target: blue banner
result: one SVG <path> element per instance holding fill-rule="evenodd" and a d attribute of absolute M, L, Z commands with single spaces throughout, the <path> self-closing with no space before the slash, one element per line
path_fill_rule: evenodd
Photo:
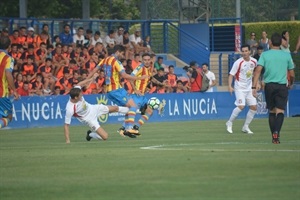
<path fill-rule="evenodd" d="M 154 96 L 161 100 L 165 100 L 166 102 L 165 110 L 162 117 L 156 110 L 148 122 L 178 121 L 197 120 L 228 119 L 234 107 L 235 96 L 227 92 L 214 92 L 212 93 L 190 93 L 178 94 L 174 93 L 166 94 L 158 94 L 146 95 L 147 99 Z M 41 97 L 35 96 L 33 97 L 23 97 L 19 100 L 14 102 L 13 122 L 9 124 L 9 128 L 47 127 L 52 126 L 63 126 L 65 114 L 65 106 L 70 96 L 53 96 Z M 292 90 L 289 94 L 289 100 L 286 113 L 287 116 L 292 116 L 300 113 L 300 90 Z M 101 104 L 114 105 L 111 101 L 107 99 L 107 95 L 100 94 L 98 95 L 86 95 L 85 100 L 92 104 Z M 99 118 L 99 123 L 122 123 L 124 119 L 124 115 L 119 113 L 111 113 Z M 267 117 L 267 112 L 266 105 L 263 94 L 260 94 L 258 98 L 258 111 L 255 118 L 260 118 Z M 239 118 L 244 118 L 248 110 L 247 106 L 244 111 L 239 116 Z M 77 119 L 73 118 L 72 121 L 72 125 L 76 124 L 80 124 Z M 140 116 L 141 115 L 136 115 L 136 122 Z"/>

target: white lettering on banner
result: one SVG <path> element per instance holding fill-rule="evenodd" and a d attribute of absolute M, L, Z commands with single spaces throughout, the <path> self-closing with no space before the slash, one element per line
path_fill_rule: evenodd
<path fill-rule="evenodd" d="M 178 104 L 176 99 L 173 107 L 173 110 L 171 106 L 172 106 L 171 101 L 170 99 L 169 101 L 169 115 L 171 116 L 175 115 L 173 116 L 177 115 L 175 114 L 180 115 Z"/>
<path fill-rule="evenodd" d="M 51 102 L 51 106 L 46 102 L 45 102 L 41 104 L 39 103 L 27 103 L 27 108 L 23 103 L 22 106 L 22 111 L 21 109 L 22 115 L 22 121 L 24 121 L 26 117 L 28 121 L 34 120 L 36 121 L 41 119 L 39 118 L 45 119 L 43 120 L 54 119 L 62 119 L 62 115 L 60 105 L 58 102 L 55 105 L 54 102 Z"/>
<path fill-rule="evenodd" d="M 17 121 L 17 115 L 16 114 L 14 104 L 13 107 L 12 114 L 15 121 Z"/>
<path fill-rule="evenodd" d="M 183 111 L 183 115 L 187 115 L 191 116 L 192 115 L 196 115 L 200 113 L 203 115 L 206 114 L 217 114 L 217 107 L 215 101 L 215 99 L 212 99 L 212 103 L 210 103 L 210 98 L 206 99 L 202 99 L 183 99 L 182 106 Z M 180 115 L 180 109 L 179 109 L 177 100 L 175 100 L 174 105 L 173 105 L 171 100 L 170 99 L 168 104 L 169 106 L 169 115 L 172 116 L 178 114 L 176 115 Z"/>

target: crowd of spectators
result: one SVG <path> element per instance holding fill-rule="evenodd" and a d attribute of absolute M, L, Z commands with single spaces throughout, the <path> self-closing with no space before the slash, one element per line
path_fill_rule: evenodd
<path fill-rule="evenodd" d="M 122 45 L 126 48 L 125 58 L 121 60 L 127 73 L 131 73 L 140 63 L 141 55 L 146 52 L 151 54 L 152 58 L 152 73 L 153 77 L 148 85 L 148 93 L 166 93 L 175 92 L 179 93 L 191 91 L 190 80 L 185 78 L 178 78 L 174 72 L 174 65 L 166 66 L 162 64 L 163 59 L 159 56 L 157 60 L 154 53 L 151 49 L 149 35 L 143 41 L 141 37 L 141 29 L 136 29 L 132 35 L 120 25 L 117 30 L 110 30 L 104 38 L 101 38 L 100 31 L 85 30 L 80 26 L 73 35 L 69 24 L 65 24 L 61 33 L 51 38 L 48 25 L 44 24 L 40 33 L 37 33 L 33 27 L 21 27 L 10 34 L 7 28 L 2 29 L 1 36 L 9 36 L 11 43 L 11 47 L 9 53 L 14 59 L 13 75 L 18 93 L 22 96 L 43 95 L 62 95 L 67 94 L 73 85 L 86 78 L 91 70 L 103 59 L 108 56 L 115 45 Z M 99 71 L 99 75 L 94 82 L 85 88 L 84 94 L 92 94 L 105 93 L 105 75 L 104 71 Z M 130 90 L 130 84 L 125 80 L 121 80 L 125 88 Z"/>

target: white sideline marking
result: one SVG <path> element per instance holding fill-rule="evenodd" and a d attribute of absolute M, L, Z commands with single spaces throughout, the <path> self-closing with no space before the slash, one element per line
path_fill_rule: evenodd
<path fill-rule="evenodd" d="M 218 149 L 214 148 L 208 149 L 200 149 L 182 148 L 183 146 L 187 146 L 203 145 L 207 145 L 208 143 L 204 144 L 198 143 L 200 144 L 184 144 L 164 145 L 158 145 L 152 146 L 140 147 L 140 149 L 145 150 L 154 150 L 173 151 L 182 151 L 180 150 L 189 151 L 195 151 L 214 152 L 300 152 L 300 149 Z M 227 143 L 210 143 L 212 145 L 217 145 L 236 144 L 250 144 L 248 143 L 229 142 Z M 257 144 L 269 144 L 267 143 L 254 143 Z"/>

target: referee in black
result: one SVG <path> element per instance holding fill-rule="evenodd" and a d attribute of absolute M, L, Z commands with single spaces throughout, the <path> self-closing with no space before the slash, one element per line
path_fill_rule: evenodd
<path fill-rule="evenodd" d="M 294 67 L 292 59 L 290 53 L 285 52 L 280 49 L 281 41 L 281 34 L 275 33 L 271 36 L 272 49 L 262 53 L 261 57 L 260 57 L 256 68 L 254 74 L 253 86 L 256 85 L 261 73 L 263 67 L 264 69 L 263 79 L 265 83 L 265 97 L 267 105 L 269 112 L 269 125 L 272 136 L 272 143 L 277 144 L 281 143 L 279 141 L 281 128 L 284 120 L 284 112 L 286 108 L 288 97 L 288 89 L 292 87 L 295 78 Z M 256 96 L 256 88 L 254 86 L 253 88 L 253 95 Z"/>

